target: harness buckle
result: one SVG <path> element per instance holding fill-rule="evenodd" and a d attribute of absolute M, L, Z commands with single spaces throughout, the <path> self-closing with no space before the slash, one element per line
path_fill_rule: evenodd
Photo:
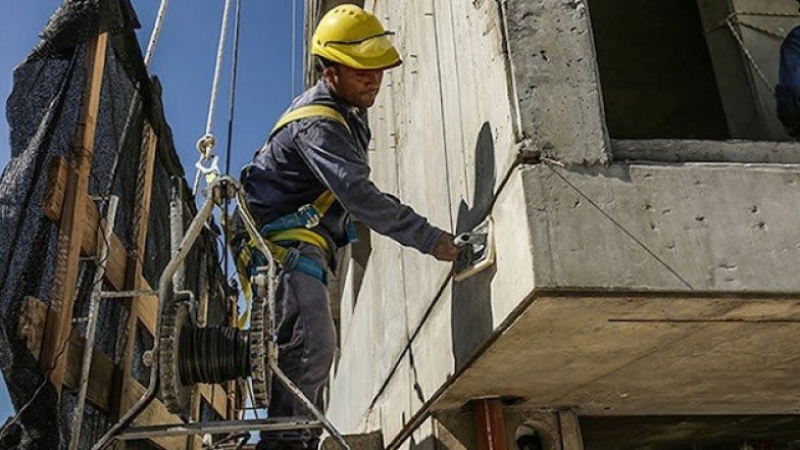
<path fill-rule="evenodd" d="M 300 259 L 301 255 L 300 251 L 296 248 L 293 247 L 289 248 L 284 261 L 283 262 L 283 269 L 288 272 L 295 269 Z"/>
<path fill-rule="evenodd" d="M 300 207 L 297 212 L 305 228 L 310 229 L 315 227 L 319 225 L 321 219 L 316 207 L 310 204 L 307 204 Z"/>

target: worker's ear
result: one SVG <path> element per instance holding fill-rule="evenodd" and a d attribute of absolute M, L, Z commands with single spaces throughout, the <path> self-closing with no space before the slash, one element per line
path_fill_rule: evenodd
<path fill-rule="evenodd" d="M 335 78 L 338 73 L 338 72 L 335 65 L 331 65 L 324 67 L 324 68 L 322 72 L 323 77 L 330 79 L 331 79 Z"/>

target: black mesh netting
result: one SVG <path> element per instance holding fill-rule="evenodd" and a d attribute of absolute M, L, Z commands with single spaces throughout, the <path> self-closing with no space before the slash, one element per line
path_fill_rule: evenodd
<path fill-rule="evenodd" d="M 50 20 L 40 43 L 14 73 L 14 89 L 6 104 L 12 157 L 0 180 L 0 366 L 16 410 L 30 401 L 30 406 L 22 413 L 16 431 L 23 430 L 16 448 L 43 449 L 65 448 L 68 443 L 75 393 L 65 392 L 60 403 L 51 385 L 38 389 L 47 375 L 19 336 L 17 326 L 24 297 L 31 296 L 49 305 L 57 255 L 58 226 L 44 215 L 43 201 L 48 169 L 54 157 L 69 159 L 83 98 L 87 41 L 108 30 L 109 38 L 88 194 L 102 198 L 112 194 L 120 197 L 114 232 L 130 253 L 134 238 L 133 223 L 137 213 L 136 188 L 140 184 L 139 167 L 145 119 L 159 135 L 146 246 L 143 256 L 145 279 L 156 289 L 159 276 L 170 259 L 169 206 L 174 179 L 182 192 L 189 192 L 160 102 L 160 87 L 157 80 L 148 78 L 135 32 L 139 22 L 128 0 L 66 0 Z M 222 325 L 227 308 L 219 262 L 217 236 L 206 230 L 186 262 L 186 288 L 199 296 L 201 284 L 209 295 L 209 325 Z M 121 301 L 106 300 L 100 308 L 96 349 L 118 364 L 123 352 L 129 310 Z M 81 448 L 87 448 L 113 424 L 110 413 L 89 405 L 85 417 Z M 82 261 L 75 300 L 74 317 L 86 316 L 94 284 L 95 263 Z M 184 193 L 186 226 L 195 210 L 194 197 Z M 86 324 L 76 323 L 76 331 L 85 334 Z M 97 201 L 99 211 L 104 215 L 106 202 Z"/>

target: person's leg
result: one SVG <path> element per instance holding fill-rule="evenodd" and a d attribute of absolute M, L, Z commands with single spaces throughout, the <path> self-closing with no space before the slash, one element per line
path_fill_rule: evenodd
<path fill-rule="evenodd" d="M 314 278 L 298 272 L 289 272 L 282 275 L 276 299 L 277 340 L 280 348 L 278 366 L 314 404 L 322 407 L 322 389 L 327 382 L 335 350 L 335 332 L 325 284 Z M 262 433 L 258 450 L 306 448 L 316 448 L 320 430 L 308 430 L 304 432 Z M 310 417 L 310 413 L 273 376 L 272 393 L 268 413 L 270 417 Z M 303 255 L 312 258 L 324 266 L 327 262 L 327 257 L 322 251 L 312 245 L 301 245 L 299 249 Z"/>

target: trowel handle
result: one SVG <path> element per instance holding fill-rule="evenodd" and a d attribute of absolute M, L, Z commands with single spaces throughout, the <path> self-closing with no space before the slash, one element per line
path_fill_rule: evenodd
<path fill-rule="evenodd" d="M 464 247 L 468 245 L 473 243 L 476 236 L 475 233 L 468 232 L 464 232 L 456 236 L 453 240 L 453 244 L 457 247 Z"/>

